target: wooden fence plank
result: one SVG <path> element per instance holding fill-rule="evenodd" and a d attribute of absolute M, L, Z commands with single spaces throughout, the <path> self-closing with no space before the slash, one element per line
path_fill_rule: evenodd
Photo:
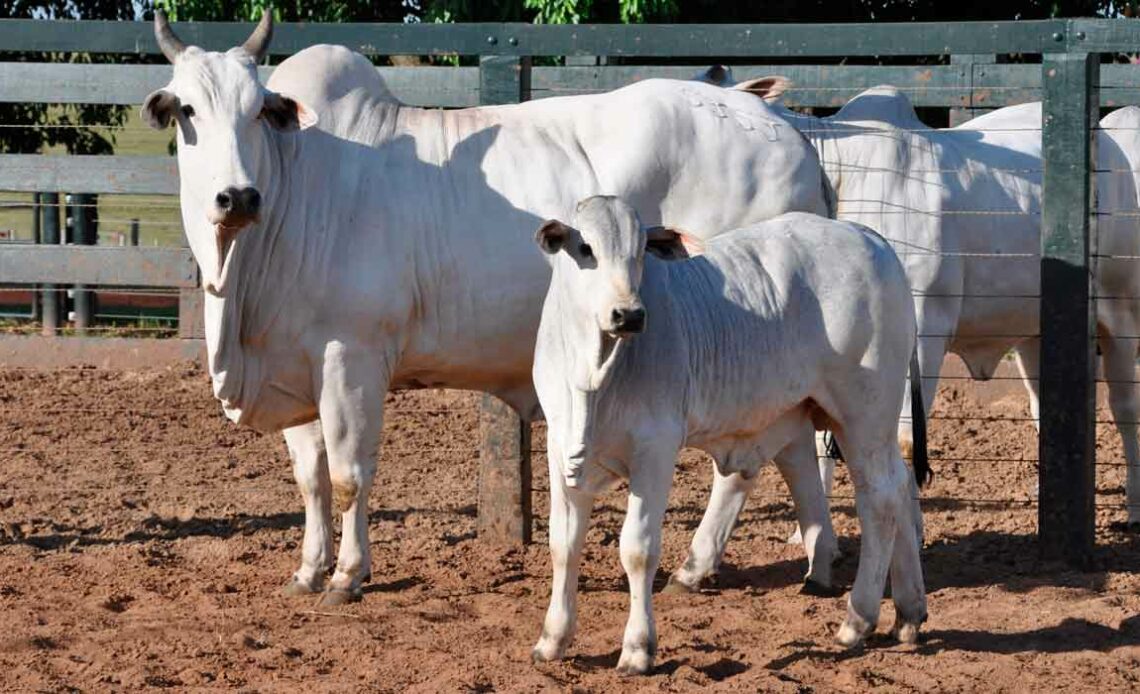
<path fill-rule="evenodd" d="M 28 192 L 45 191 L 79 191 L 93 193 L 175 194 L 179 192 L 177 163 L 174 157 L 110 156 L 90 156 L 86 155 L 62 156 L 0 154 L 0 190 Z"/>
<path fill-rule="evenodd" d="M 49 337 L 0 334 L 0 367 L 17 368 L 32 368 L 50 370 L 78 366 L 90 366 L 115 369 L 137 369 L 161 367 L 188 361 L 206 364 L 204 340 L 139 338 Z"/>
<path fill-rule="evenodd" d="M 1098 121 L 1097 86 L 1099 55 L 1070 53 L 1045 56 L 1041 67 L 1044 85 L 1043 120 L 1043 196 L 1041 252 L 1041 334 L 1039 470 L 1040 486 L 1038 516 L 1042 552 L 1084 568 L 1092 557 L 1095 525 L 1095 349 L 1096 319 L 1090 258 L 1090 232 L 1094 195 L 1091 171 L 1095 156 L 1094 129 Z"/>
<path fill-rule="evenodd" d="M 491 395 L 483 395 L 480 411 L 480 454 L 477 531 L 479 539 L 504 544 L 528 544 L 531 538 L 532 518 L 531 492 L 530 423 L 522 420 L 510 406 Z M 480 101 L 485 105 L 523 102 L 529 98 L 531 82 L 530 58 L 492 55 L 480 57 Z"/>
<path fill-rule="evenodd" d="M 523 56 L 597 55 L 618 56 L 760 56 L 783 57 L 865 55 L 921 55 L 967 53 L 1039 53 L 1064 47 L 1069 23 L 1063 20 L 1004 22 L 931 22 L 838 24 L 559 25 L 477 23 L 465 24 L 358 24 L 279 24 L 269 50 L 275 55 L 289 55 L 317 43 L 342 44 L 365 54 L 478 55 L 492 47 L 497 54 Z M 0 44 L 7 51 L 62 51 L 157 54 L 150 22 L 0 20 Z M 176 23 L 173 28 L 185 42 L 214 50 L 224 50 L 243 42 L 253 28 L 252 23 Z M 1136 29 L 1117 19 L 1115 23 L 1095 24 L 1096 50 L 1134 50 Z"/>
<path fill-rule="evenodd" d="M 188 248 L 150 248 L 13 244 L 0 245 L 0 275 L 6 284 L 24 284 L 51 283 L 108 286 L 170 287 L 194 288 L 198 286 L 198 268 Z"/>
<path fill-rule="evenodd" d="M 171 65 L 122 65 L 54 63 L 22 63 L 0 63 L 0 102 L 73 103 L 140 105 L 149 93 L 166 85 L 171 79 Z M 378 70 L 395 97 L 407 104 L 417 106 L 454 107 L 472 106 L 478 103 L 478 73 L 477 68 L 422 66 L 418 67 L 383 67 Z M 259 68 L 260 79 L 265 83 L 273 71 L 272 67 Z"/>

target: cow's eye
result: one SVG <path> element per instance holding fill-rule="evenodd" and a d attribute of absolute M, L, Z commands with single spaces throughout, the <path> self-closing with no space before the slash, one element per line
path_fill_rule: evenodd
<path fill-rule="evenodd" d="M 592 248 L 588 244 L 582 243 L 578 248 L 580 255 L 584 258 L 592 258 L 593 256 Z"/>
<path fill-rule="evenodd" d="M 186 104 L 181 107 L 181 111 L 184 117 L 189 118 L 193 117 L 195 114 L 194 108 L 190 105 Z"/>

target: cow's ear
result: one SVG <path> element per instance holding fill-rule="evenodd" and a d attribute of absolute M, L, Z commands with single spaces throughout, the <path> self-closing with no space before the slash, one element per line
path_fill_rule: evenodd
<path fill-rule="evenodd" d="M 724 87 L 728 87 L 734 85 L 734 80 L 730 66 L 718 64 L 711 66 L 694 77 L 695 80 L 705 82 L 714 85 Z"/>
<path fill-rule="evenodd" d="M 784 93 L 792 87 L 792 83 L 788 78 L 781 76 L 767 76 L 742 82 L 732 87 L 733 89 L 746 92 L 759 97 L 769 103 L 780 101 Z"/>
<path fill-rule="evenodd" d="M 175 117 L 176 112 L 180 105 L 179 97 L 168 91 L 160 89 L 153 92 L 147 96 L 141 109 L 141 115 L 144 121 L 151 127 L 155 129 L 165 129 Z"/>
<path fill-rule="evenodd" d="M 557 220 L 548 220 L 538 229 L 535 235 L 535 241 L 545 253 L 553 255 L 558 252 L 569 237 L 571 232 L 570 227 Z"/>
<path fill-rule="evenodd" d="M 674 260 L 690 257 L 689 252 L 683 241 L 683 234 L 677 230 L 660 226 L 646 228 L 647 241 L 646 250 L 657 257 L 666 260 Z"/>
<path fill-rule="evenodd" d="M 302 103 L 290 97 L 270 92 L 265 95 L 262 111 L 260 115 L 275 128 L 282 131 L 289 131 L 304 130 L 317 124 L 318 118 L 312 110 Z"/>

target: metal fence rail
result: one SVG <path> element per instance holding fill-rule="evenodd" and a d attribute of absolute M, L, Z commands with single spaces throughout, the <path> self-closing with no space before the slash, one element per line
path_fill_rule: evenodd
<path fill-rule="evenodd" d="M 1129 300 L 1133 297 L 1096 297 L 1091 282 L 1098 257 L 1092 232 L 1094 151 L 1092 143 L 1099 107 L 1140 102 L 1140 71 L 1129 65 L 1101 64 L 1101 54 L 1131 53 L 1140 42 L 1140 20 L 1054 20 L 1026 22 L 808 25 L 542 26 L 515 24 L 427 25 L 280 25 L 270 51 L 285 56 L 315 43 L 340 43 L 370 55 L 478 55 L 478 68 L 379 68 L 396 97 L 412 105 L 458 107 L 605 91 L 648 76 L 688 77 L 714 59 L 744 59 L 751 64 L 734 66 L 737 79 L 783 73 L 797 84 L 785 98 L 787 105 L 836 108 L 867 86 L 895 83 L 919 107 L 949 108 L 952 124 L 1003 105 L 1041 99 L 1045 116 L 1041 249 L 1019 257 L 1041 263 L 1041 295 L 1024 296 L 1041 314 L 1040 528 L 1043 547 L 1080 564 L 1090 557 L 1094 528 L 1095 338 L 1096 300 Z M 201 293 L 186 276 L 186 252 L 159 261 L 134 249 L 39 249 L 22 256 L 16 247 L 0 246 L 0 281 L 31 287 L 67 282 L 101 286 L 129 279 L 134 286 L 179 288 L 183 337 L 201 338 Z M 179 189 L 175 160 L 169 157 L 0 155 L 0 191 L 175 195 Z M 500 538 L 526 541 L 530 527 L 530 430 L 502 406 L 487 399 L 481 420 L 480 530 Z M 169 78 L 169 66 L 0 63 L 0 102 L 135 104 Z M 142 22 L 53 22 L 0 19 L 0 45 L 9 51 L 157 54 L 150 24 Z M 111 344 L 98 338 L 0 338 L 0 363 L 55 364 L 97 361 L 142 339 Z M 176 28 L 187 42 L 223 50 L 244 40 L 250 27 L 234 23 L 183 23 Z M 580 65 L 531 67 L 531 56 L 617 56 L 629 64 L 641 58 L 686 57 L 690 65 Z M 838 56 L 950 56 L 949 64 L 905 66 L 815 65 L 812 60 Z M 997 64 L 998 54 L 1041 55 L 1041 64 Z M 175 346 L 148 345 L 172 358 L 184 356 L 191 341 Z M 1001 210 L 958 210 L 953 214 L 1001 216 Z M 764 59 L 796 59 L 797 65 L 765 65 Z"/>

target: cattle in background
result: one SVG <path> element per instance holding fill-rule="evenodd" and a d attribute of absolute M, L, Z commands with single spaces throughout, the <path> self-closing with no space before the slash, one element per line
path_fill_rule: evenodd
<path fill-rule="evenodd" d="M 916 525 L 918 510 L 896 436 L 897 419 L 916 338 L 912 299 L 900 260 L 882 238 L 861 226 L 798 212 L 712 238 L 700 256 L 668 263 L 645 253 L 646 244 L 665 248 L 667 256 L 684 252 L 675 233 L 659 228 L 646 232 L 632 208 L 618 198 L 598 196 L 579 203 L 571 225 L 549 220 L 535 234 L 538 245 L 555 260 L 539 326 L 533 375 L 539 399 L 547 418 L 551 499 L 549 533 L 554 572 L 551 602 L 533 657 L 543 661 L 562 657 L 575 631 L 578 565 L 595 495 L 619 479 L 629 480 L 628 506 L 620 540 L 621 560 L 629 579 L 631 605 L 618 670 L 643 674 L 652 667 L 657 641 L 651 606 L 652 583 L 660 556 L 662 522 L 680 447 L 694 447 L 709 453 L 721 474 L 755 479 L 761 465 L 781 453 L 785 464 L 815 482 L 810 492 L 818 496 L 813 429 L 826 426 L 840 439 L 854 482 L 863 538 L 858 572 L 837 639 L 850 647 L 875 629 L 888 571 L 897 614 L 894 634 L 912 644 L 927 614 Z M 806 538 L 831 532 L 827 520 L 800 515 Z"/>
<path fill-rule="evenodd" d="M 814 144 L 837 196 L 837 217 L 868 225 L 884 235 L 901 257 L 914 292 L 925 411 L 931 407 L 946 352 L 958 353 L 976 379 L 989 379 L 1003 356 L 1014 349 L 1029 394 L 1031 412 L 1038 426 L 1038 377 L 1042 152 L 1040 103 L 1004 107 L 952 129 L 931 129 L 918 120 L 908 99 L 893 87 L 880 86 L 861 93 L 830 118 L 801 115 L 774 103 L 776 110 Z M 1131 260 L 1140 256 L 1140 234 L 1136 233 L 1140 161 L 1140 109 L 1128 106 L 1104 117 L 1097 138 L 1097 254 L 1094 294 L 1105 299 L 1097 301 L 1097 331 L 1111 407 L 1127 460 L 1128 523 L 1140 524 L 1140 447 L 1137 442 L 1137 419 L 1140 415 L 1135 372 L 1140 320 L 1140 276 Z M 693 588 L 717 566 L 751 483 L 716 475 L 711 501 L 684 566 L 674 576 Z M 768 77 L 741 83 L 736 88 L 776 102 L 789 84 L 781 77 Z M 905 452 L 910 436 L 910 419 L 904 402 L 899 433 Z M 832 460 L 823 460 L 820 472 L 830 492 Z"/>
<path fill-rule="evenodd" d="M 822 171 L 810 145 L 752 95 L 688 81 L 648 80 L 608 94 L 548 99 L 527 104 L 448 111 L 410 108 L 391 98 L 368 60 L 343 48 L 314 46 L 281 63 L 266 87 L 259 83 L 255 65 L 266 52 L 273 26 L 268 12 L 245 45 L 220 53 L 184 45 L 158 12 L 154 24 L 159 45 L 174 67 L 171 83 L 146 97 L 142 116 L 156 128 L 176 123 L 182 220 L 205 287 L 205 330 L 214 391 L 230 419 L 266 432 L 283 429 L 307 512 L 301 566 L 285 588 L 291 594 L 325 590 L 328 604 L 357 598 L 370 569 L 367 504 L 381 437 L 384 393 L 391 388 L 455 387 L 496 393 L 526 417 L 537 413 L 530 376 L 534 341 L 550 267 L 529 239 L 541 219 L 568 215 L 577 200 L 599 192 L 619 194 L 636 203 L 648 220 L 710 234 L 792 210 L 826 212 Z M 343 534 L 332 578 L 324 581 L 332 559 L 331 513 L 342 512 Z"/>

